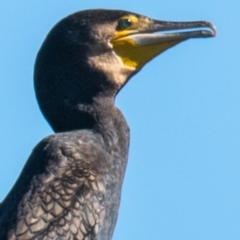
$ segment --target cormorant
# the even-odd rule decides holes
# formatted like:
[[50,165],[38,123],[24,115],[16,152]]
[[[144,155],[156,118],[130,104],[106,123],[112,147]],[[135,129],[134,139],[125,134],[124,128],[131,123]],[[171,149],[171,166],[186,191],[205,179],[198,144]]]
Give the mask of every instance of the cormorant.
[[126,168],[129,142],[129,128],[121,112],[113,103],[116,95],[132,76],[138,72],[147,62],[165,50],[189,38],[210,37],[215,36],[215,29],[211,23],[205,21],[193,22],[171,22],[155,20],[135,13],[117,10],[88,10],[75,13],[63,19],[50,31],[38,53],[35,65],[34,80],[36,95],[41,111],[53,129],[57,133],[43,139],[33,150],[17,181],[12,189],[0,206],[0,240],[110,240],[116,223],[124,174]]

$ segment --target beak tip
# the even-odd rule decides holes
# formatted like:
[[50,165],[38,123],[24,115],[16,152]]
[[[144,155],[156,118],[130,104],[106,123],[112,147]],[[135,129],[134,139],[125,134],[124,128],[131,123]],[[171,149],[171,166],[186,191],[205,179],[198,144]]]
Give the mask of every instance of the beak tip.
[[206,22],[206,26],[208,26],[212,31],[212,35],[210,36],[215,37],[216,37],[217,33],[217,30],[215,26],[210,22]]
[[216,37],[217,33],[217,30],[215,26],[213,24],[213,37]]

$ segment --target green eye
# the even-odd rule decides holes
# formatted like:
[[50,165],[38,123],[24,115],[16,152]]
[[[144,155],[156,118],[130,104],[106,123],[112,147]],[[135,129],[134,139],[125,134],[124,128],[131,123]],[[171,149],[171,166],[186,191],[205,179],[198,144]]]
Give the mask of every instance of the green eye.
[[131,20],[129,19],[123,19],[121,22],[121,24],[123,28],[127,28],[131,26]]

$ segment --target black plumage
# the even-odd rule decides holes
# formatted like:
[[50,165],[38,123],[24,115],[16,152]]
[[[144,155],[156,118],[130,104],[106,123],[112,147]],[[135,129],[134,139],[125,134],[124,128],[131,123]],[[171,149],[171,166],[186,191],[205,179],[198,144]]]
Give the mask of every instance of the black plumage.
[[[129,31],[125,36],[132,36],[132,30],[137,30],[141,33],[146,33],[146,39],[150,38],[149,33],[164,28],[167,22],[154,21],[140,15],[124,11],[112,10],[89,10],[76,13],[62,20],[50,31],[39,52],[36,60],[34,78],[36,96],[41,110],[56,134],[46,137],[35,147],[15,185],[0,206],[0,240],[15,240],[46,239],[106,240],[111,239],[117,218],[123,178],[127,162],[129,139],[129,128],[122,114],[114,104],[114,100],[118,92],[135,73],[140,70],[143,64],[138,64],[133,53],[128,60],[121,48],[115,47],[116,42],[122,37],[117,34]],[[156,51],[144,61],[144,64],[164,50],[182,41],[194,36],[188,35],[184,38],[175,37],[170,45]],[[214,32],[202,31],[197,37],[214,36]],[[209,23],[203,22],[197,22],[196,27],[204,25],[213,29]],[[134,26],[129,28],[126,18]]]

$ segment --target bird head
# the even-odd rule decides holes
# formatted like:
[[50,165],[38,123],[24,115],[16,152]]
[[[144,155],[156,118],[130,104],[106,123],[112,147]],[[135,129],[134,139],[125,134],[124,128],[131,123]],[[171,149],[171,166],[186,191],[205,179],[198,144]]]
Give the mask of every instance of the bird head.
[[155,20],[149,18],[138,14],[125,11],[115,10],[88,10],[75,13],[61,20],[50,32],[46,38],[38,54],[35,66],[35,75],[34,73],[36,95],[41,109],[47,119],[51,123],[63,109],[71,108],[81,103],[86,103],[90,104],[96,96],[109,96],[114,98],[117,93],[135,73],[139,71],[143,66],[156,56],[171,47],[181,42],[191,38],[213,37],[216,33],[214,26],[210,23],[205,21],[189,22],[174,22]]

